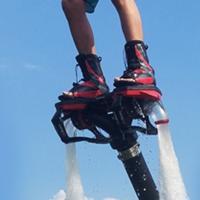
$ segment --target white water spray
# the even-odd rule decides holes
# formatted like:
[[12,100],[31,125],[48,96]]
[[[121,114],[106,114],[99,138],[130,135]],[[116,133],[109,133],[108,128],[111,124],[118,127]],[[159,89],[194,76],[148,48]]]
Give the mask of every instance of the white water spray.
[[67,185],[66,196],[66,200],[84,200],[84,193],[79,172],[78,167],[76,156],[76,151],[75,144],[67,144],[66,147],[67,155],[66,153],[67,167]]
[[176,156],[173,145],[169,128],[168,121],[168,117],[161,103],[157,102],[153,104],[148,108],[147,109],[153,120],[157,125],[158,133],[159,152],[160,168],[160,176],[159,180],[160,184],[160,199],[163,200],[189,200],[185,187],[181,174],[177,157]]
[[[76,156],[76,148],[75,143],[71,143],[71,144],[66,145],[66,161],[67,167],[66,165],[67,173],[67,182],[66,199],[64,200],[85,200],[83,187],[81,181],[81,179],[78,167]],[[71,121],[70,119],[66,124],[66,128],[67,132],[71,134],[72,136],[76,135],[76,130]]]
[[170,133],[169,129],[168,124],[162,124],[164,125],[159,125],[157,126],[158,130],[158,139],[160,156],[160,194],[161,200],[187,200],[189,199],[187,195],[183,180],[181,174],[178,161],[175,153]]
[[[78,167],[78,164],[76,156],[76,148],[75,143],[71,143],[66,145],[66,172],[67,178],[66,180],[67,184],[67,188],[65,193],[63,190],[61,190],[54,196],[53,200],[94,200],[93,198],[89,198],[84,195],[84,190],[82,185],[81,178]],[[76,129],[73,125],[71,121],[72,120],[67,120],[65,125],[67,133],[71,136],[75,136],[76,134]],[[102,200],[117,200],[117,199],[110,197],[107,197]]]
[[[75,143],[71,143],[66,145],[66,181],[67,185],[66,192],[64,190],[60,190],[54,197],[55,198],[49,200],[91,200],[93,199],[89,199],[85,198],[84,193],[83,187],[81,181],[80,173],[79,172],[78,165],[76,157],[76,148]],[[73,125],[71,121],[72,120],[67,120],[65,124],[65,126],[67,133],[71,136],[75,136],[76,134],[76,129]]]

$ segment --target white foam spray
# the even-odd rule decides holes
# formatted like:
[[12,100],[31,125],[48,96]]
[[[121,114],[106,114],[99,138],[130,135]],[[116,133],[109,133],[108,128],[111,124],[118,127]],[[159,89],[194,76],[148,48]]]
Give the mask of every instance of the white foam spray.
[[160,162],[160,199],[163,200],[189,200],[184,184],[181,174],[178,161],[175,153],[168,124],[162,124],[157,126],[158,130],[158,136],[159,150],[160,156],[159,154]]
[[[49,200],[94,200],[93,198],[89,198],[84,195],[84,191],[83,186],[81,181],[81,177],[79,172],[77,159],[76,156],[76,148],[75,143],[71,143],[73,144],[67,144],[66,147],[66,183],[67,181],[66,193],[64,190],[60,190],[52,199]],[[67,131],[71,136],[75,136],[77,131],[75,127],[73,125],[71,121],[72,120],[67,120],[65,126]],[[117,200],[117,199],[110,197],[106,197],[108,198],[104,198],[104,200]]]
[[[64,200],[85,200],[83,187],[82,184],[77,162],[76,155],[76,148],[75,143],[71,143],[71,144],[66,145],[66,164],[67,178],[67,182],[66,199]],[[66,124],[66,129],[68,133],[70,133],[71,136],[75,136],[76,134],[76,129],[73,125],[70,119]]]
[[67,185],[66,196],[66,200],[84,200],[84,194],[83,187],[81,182],[80,173],[79,173],[77,161],[76,156],[76,151],[75,144],[68,144],[67,146],[66,144],[67,155],[66,153],[67,167]]

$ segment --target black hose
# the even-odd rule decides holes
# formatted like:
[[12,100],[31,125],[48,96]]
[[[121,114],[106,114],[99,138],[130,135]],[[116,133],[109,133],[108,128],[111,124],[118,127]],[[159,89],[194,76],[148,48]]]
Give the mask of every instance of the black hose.
[[139,200],[159,200],[159,193],[153,179],[149,170],[147,166],[143,156],[142,153],[139,153],[138,155],[129,159],[121,161],[123,162],[123,163],[130,180],[134,188]]

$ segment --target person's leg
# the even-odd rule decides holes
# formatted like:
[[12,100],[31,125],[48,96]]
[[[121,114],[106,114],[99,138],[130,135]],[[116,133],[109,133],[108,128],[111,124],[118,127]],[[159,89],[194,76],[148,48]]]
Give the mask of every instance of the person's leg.
[[117,87],[122,85],[124,86],[132,84],[133,85],[143,84],[154,85],[155,83],[154,73],[152,68],[149,63],[148,57],[146,51],[147,47],[143,41],[143,36],[142,23],[139,11],[135,2],[135,0],[112,0],[112,1],[118,12],[120,19],[123,32],[126,40],[125,49],[127,61],[127,69],[121,77],[116,77],[114,85]]
[[92,30],[87,18],[85,11],[85,4],[83,0],[62,0],[62,7],[69,24],[70,30],[77,49],[80,54],[95,54],[96,52],[94,42],[94,38]]
[[72,97],[81,98],[92,99],[105,94],[108,92],[108,88],[105,82],[105,79],[102,72],[100,64],[100,60],[96,53],[94,41],[93,33],[85,12],[85,0],[62,0],[62,7],[68,21],[72,36],[76,46],[79,54],[76,58],[82,72],[84,82],[75,84],[73,88],[70,91],[62,93],[66,96],[71,98]]
[[126,41],[137,40],[143,40],[143,36],[142,23],[139,11],[135,2],[135,0],[112,0],[112,1],[118,12],[120,18],[121,24],[124,34]]

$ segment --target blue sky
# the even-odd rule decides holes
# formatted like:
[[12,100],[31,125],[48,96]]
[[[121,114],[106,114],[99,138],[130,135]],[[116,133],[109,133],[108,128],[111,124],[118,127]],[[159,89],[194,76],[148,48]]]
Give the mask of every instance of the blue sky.
[[[54,112],[54,105],[60,92],[71,87],[71,83],[76,80],[74,71],[76,51],[60,6],[60,1],[19,0],[17,1],[2,1],[0,9],[0,69],[1,113],[0,117],[1,125],[0,155],[2,159],[0,167],[0,189],[1,199],[30,200],[48,200],[61,188],[65,188],[65,169],[64,165],[65,147],[59,140],[50,122],[52,116]],[[200,4],[199,0],[189,1],[184,0],[152,1],[144,1],[138,0],[138,4],[141,11],[144,25],[145,40],[149,47],[148,51],[151,63],[156,71],[158,86],[163,90],[163,99],[171,120],[171,127],[173,139],[188,193],[192,200],[198,200],[199,194],[197,187],[197,179],[200,175],[199,147],[200,143],[199,125],[200,101],[200,81],[199,77],[200,71],[199,49],[200,41],[199,12]],[[129,200],[133,199],[134,193],[120,162],[116,159],[116,153],[107,146],[81,144],[77,146],[80,169],[86,194],[98,200],[102,199],[107,196],[112,196],[116,198]],[[94,30],[98,53],[103,57],[102,65],[107,81],[111,88],[114,77],[121,74],[124,68],[122,56],[124,41],[117,14],[110,1],[100,1],[95,14],[89,17]],[[142,139],[144,152],[155,176],[157,172],[157,149],[156,138]]]

